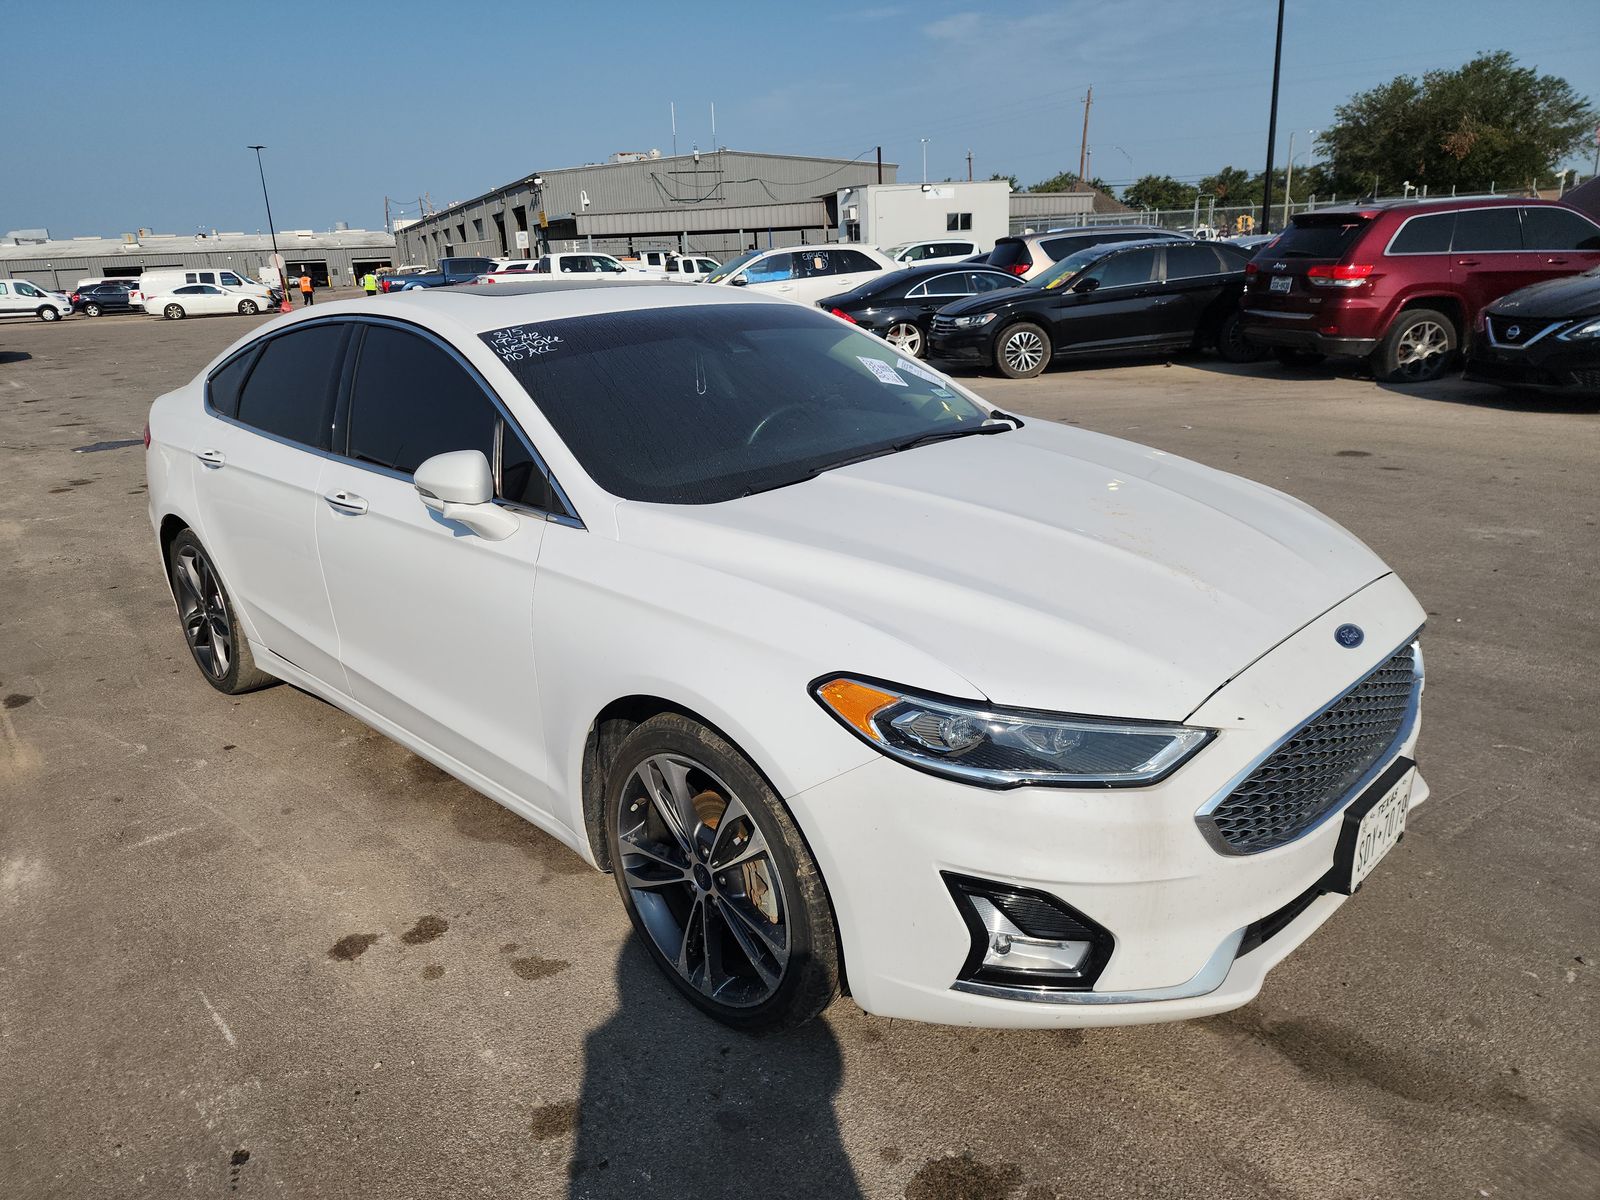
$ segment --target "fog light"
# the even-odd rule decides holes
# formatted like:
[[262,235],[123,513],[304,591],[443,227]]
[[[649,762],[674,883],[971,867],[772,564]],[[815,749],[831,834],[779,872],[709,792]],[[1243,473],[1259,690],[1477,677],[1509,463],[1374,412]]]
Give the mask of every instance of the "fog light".
[[970,932],[972,946],[958,976],[960,980],[1014,987],[1085,990],[1092,987],[1109,958],[1115,941],[1105,928],[1049,893],[945,872],[944,879]]
[[1093,946],[1089,940],[1057,940],[1029,937],[1011,921],[986,897],[972,896],[970,902],[988,932],[988,947],[983,960],[983,966],[1015,970],[1037,970],[1077,975]]

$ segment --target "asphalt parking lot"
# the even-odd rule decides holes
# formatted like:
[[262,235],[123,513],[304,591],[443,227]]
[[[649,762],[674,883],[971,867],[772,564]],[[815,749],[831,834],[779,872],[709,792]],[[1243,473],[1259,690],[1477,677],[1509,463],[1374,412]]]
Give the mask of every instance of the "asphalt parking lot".
[[1434,789],[1405,839],[1357,897],[1275,972],[1251,1007],[1199,1023],[1044,1034],[936,1028],[870,1017],[845,1000],[799,1035],[753,1040],[711,1024],[679,1001],[633,943],[612,883],[544,835],[338,711],[286,686],[229,700],[208,688],[186,653],[148,525],[138,443],[147,404],[265,317],[164,322],[124,317],[0,325],[0,1195],[13,1196],[783,1196],[1036,1199],[1047,1197],[1600,1197],[1600,768],[1597,591],[1600,580],[1600,414],[1559,401],[1510,402],[1492,389],[1452,381],[1400,392],[1340,368],[1226,367],[1213,358],[1053,370],[1034,381],[974,380],[1000,406],[1148,443],[1288,490],[1344,523],[1398,569],[1429,612],[1423,767]]

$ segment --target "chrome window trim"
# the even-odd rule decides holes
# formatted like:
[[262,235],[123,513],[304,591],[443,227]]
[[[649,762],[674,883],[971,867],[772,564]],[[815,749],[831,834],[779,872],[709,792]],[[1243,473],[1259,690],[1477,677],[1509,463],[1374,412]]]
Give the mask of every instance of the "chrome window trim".
[[[1452,246],[1444,251],[1393,252],[1392,247],[1406,227],[1413,221],[1428,217],[1449,215],[1454,216],[1464,212],[1487,210],[1491,211],[1501,207],[1515,207],[1520,232],[1523,224],[1522,214],[1531,206],[1525,204],[1511,206],[1478,205],[1444,210],[1435,210],[1410,215],[1400,224],[1382,252],[1384,257],[1411,257],[1446,254],[1510,254],[1533,253],[1594,253],[1594,251],[1540,247],[1524,247],[1514,250],[1459,250],[1454,247],[1454,229],[1452,228]],[[1569,212],[1595,227],[1596,233],[1600,235],[1600,227],[1583,213],[1560,205],[1562,211]],[[1555,206],[1538,205],[1531,207],[1540,208]]]
[[919,286],[922,292],[922,297],[926,298],[949,297],[953,299],[968,297],[976,293],[966,291],[938,293],[926,290],[942,280],[970,273],[966,271],[956,271],[952,270],[927,280]]
[[960,979],[952,985],[952,990],[998,999],[1061,1005],[1097,1006],[1154,1002],[1190,998],[1211,994],[1224,983],[1235,961],[1246,930],[1242,927],[1223,939],[1203,966],[1188,981],[1163,987],[1114,992],[1078,991],[998,985]]
[[388,326],[422,336],[442,349],[469,373],[488,398],[507,428],[512,429],[551,484],[552,490],[566,511],[557,513],[495,497],[492,504],[542,516],[548,521],[584,530],[586,526],[546,462],[480,372],[449,343],[430,330],[410,322],[386,316],[338,314],[295,322],[287,327],[257,337],[220,362],[206,374],[203,387],[203,410],[206,415],[287,447],[372,473],[405,482],[414,482],[413,475],[323,448],[309,445],[270,432],[220,412],[212,405],[210,389],[212,377],[244,354],[259,353],[268,342],[302,329],[326,325],[371,325]]
[[[1343,812],[1392,762],[1399,750],[1415,731],[1420,713],[1420,701],[1426,680],[1419,628],[1378,660],[1368,671],[1296,723],[1286,733],[1253,759],[1195,812],[1196,826],[1214,851],[1229,858],[1246,858],[1293,846]],[[1232,846],[1224,840],[1209,817],[1252,773],[1327,709],[1365,682],[1409,644],[1414,654],[1413,677],[1416,683],[1394,739],[1366,772],[1313,822],[1288,841],[1266,849],[1248,852]]]
[[[1499,349],[1520,351],[1533,344],[1555,330],[1567,324],[1567,320],[1559,320],[1548,324],[1538,333],[1524,342],[1518,343],[1502,343],[1494,336],[1491,318],[1497,315],[1490,313],[1485,315],[1485,327],[1487,339],[1491,346]],[[1500,317],[1501,320],[1515,320],[1515,318]]]

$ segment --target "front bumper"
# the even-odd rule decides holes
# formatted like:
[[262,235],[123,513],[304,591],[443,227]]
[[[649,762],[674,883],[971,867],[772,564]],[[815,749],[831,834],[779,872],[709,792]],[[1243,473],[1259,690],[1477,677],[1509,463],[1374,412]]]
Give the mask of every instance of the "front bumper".
[[1600,339],[1567,342],[1551,337],[1523,348],[1494,347],[1484,336],[1475,339],[1466,364],[1465,377],[1470,380],[1492,383],[1507,387],[1590,395],[1600,394]]
[[[1099,791],[1033,788],[991,791],[913,771],[885,757],[788,798],[816,854],[833,901],[852,993],[867,1012],[941,1023],[1004,1027],[1043,1027],[1134,1024],[1202,1016],[1243,1005],[1256,995],[1267,972],[1335,911],[1346,897],[1315,891],[1333,864],[1342,821],[1330,818],[1287,846],[1248,856],[1221,855],[1204,839],[1195,813],[1261,754],[1376,665],[1421,624],[1423,614],[1402,583],[1388,575],[1344,602],[1244,671],[1188,719],[1219,731],[1211,743],[1173,776],[1149,788]],[[1030,993],[959,982],[973,939],[943,880],[946,872],[1050,893],[1111,932],[1116,945],[1091,991]],[[1361,623],[1368,635],[1360,651],[1343,650],[1332,635],[1344,622]],[[1420,721],[1390,757],[1413,756]],[[1259,941],[1262,922],[1287,910],[1268,940]],[[1412,806],[1427,798],[1427,785],[1417,778]]]
[[928,346],[929,357],[953,362],[992,366],[993,362],[992,343],[992,330],[987,327],[955,331],[944,331],[935,326],[929,337]]

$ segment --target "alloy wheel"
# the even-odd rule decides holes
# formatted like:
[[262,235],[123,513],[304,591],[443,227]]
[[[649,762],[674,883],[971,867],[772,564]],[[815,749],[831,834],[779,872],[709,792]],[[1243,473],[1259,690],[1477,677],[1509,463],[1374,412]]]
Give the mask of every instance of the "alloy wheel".
[[885,336],[885,340],[909,357],[920,357],[923,344],[923,335],[919,326],[909,321],[892,324]]
[[1438,323],[1430,320],[1422,320],[1406,329],[1397,343],[1395,356],[1400,373],[1410,379],[1429,379],[1439,371],[1443,357],[1449,352],[1449,338],[1445,329]]
[[85,307],[84,312],[86,316],[93,317],[98,317],[102,311],[99,305],[91,303]]
[[40,308],[39,315],[44,322],[54,322],[60,319],[60,314],[55,308],[51,307]]
[[714,1002],[738,1008],[751,1008],[771,998],[782,983],[789,962],[790,928],[787,898],[765,835],[749,809],[725,782],[696,760],[676,753],[658,753],[644,760],[629,776],[615,815],[621,872],[639,919],[658,952],[688,984]]
[[1044,354],[1044,344],[1040,336],[1030,330],[1021,330],[1006,338],[1002,351],[1006,365],[1013,370],[1019,373],[1031,372],[1039,366]]
[[180,614],[187,643],[198,664],[212,679],[221,680],[226,677],[233,657],[233,634],[226,604],[217,578],[205,555],[196,546],[188,545],[180,549],[175,558],[174,576]]
[[172,304],[167,306],[164,312],[165,318],[173,320],[182,319],[184,315],[184,311],[180,305]]

